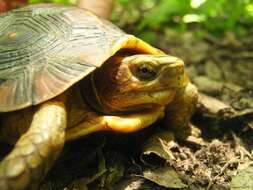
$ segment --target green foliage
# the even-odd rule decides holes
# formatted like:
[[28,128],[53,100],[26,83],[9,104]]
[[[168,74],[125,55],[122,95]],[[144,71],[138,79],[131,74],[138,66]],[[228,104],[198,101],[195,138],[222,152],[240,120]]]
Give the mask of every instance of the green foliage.
[[[123,18],[127,18],[136,25],[134,31],[137,33],[142,33],[142,31],[153,30],[162,30],[163,27],[168,27],[179,32],[185,31],[193,26],[204,30],[216,35],[221,35],[231,30],[239,36],[246,34],[248,29],[253,23],[253,0],[182,0],[117,0],[117,4],[122,7],[120,15],[126,14],[125,16],[121,17],[114,15],[115,22],[120,22],[119,20]],[[140,11],[140,16],[137,18],[133,18],[132,13],[134,8]]]
[[233,31],[239,35],[240,35],[240,33],[243,29],[243,25],[247,23],[249,25],[253,23],[253,12],[251,12],[247,11],[247,7],[251,4],[253,4],[252,0],[224,0],[214,1],[208,0],[201,6],[197,9],[197,13],[205,16],[205,21],[203,24],[206,29],[216,33],[222,33],[229,30],[229,31]]
[[161,24],[165,23],[171,18],[175,15],[180,16],[186,15],[188,11],[189,13],[190,7],[190,0],[174,1],[176,0],[161,0],[157,6],[154,6],[151,11],[150,11],[146,14],[144,19],[142,20],[140,24],[142,27],[147,26],[153,28],[158,28]]

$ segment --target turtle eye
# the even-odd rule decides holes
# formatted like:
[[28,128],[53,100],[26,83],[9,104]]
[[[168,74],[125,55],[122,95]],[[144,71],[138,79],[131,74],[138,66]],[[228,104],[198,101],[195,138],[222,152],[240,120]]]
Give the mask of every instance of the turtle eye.
[[151,65],[147,64],[143,64],[139,65],[136,69],[136,76],[141,79],[145,80],[149,80],[153,79],[156,75],[157,74],[155,70]]

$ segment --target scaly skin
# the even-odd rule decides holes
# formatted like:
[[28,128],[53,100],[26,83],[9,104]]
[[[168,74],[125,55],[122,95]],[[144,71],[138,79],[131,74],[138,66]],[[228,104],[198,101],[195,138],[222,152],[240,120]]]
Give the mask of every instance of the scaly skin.
[[45,175],[61,151],[65,141],[65,130],[67,122],[66,117],[66,112],[65,107],[63,103],[58,101],[53,101],[46,103],[42,104],[34,115],[31,125],[29,129],[17,142],[13,150],[0,164],[0,190],[5,190],[37,189],[38,184]]
[[[164,107],[153,110],[147,112],[131,114],[122,116],[102,116],[91,110],[88,107],[83,101],[79,92],[76,87],[72,87],[66,94],[68,94],[66,104],[69,115],[68,128],[66,129],[67,124],[65,107],[63,103],[56,101],[45,103],[40,106],[38,111],[36,111],[32,120],[31,127],[29,122],[14,123],[12,127],[20,131],[29,130],[24,134],[21,137],[17,142],[13,150],[0,164],[0,190],[37,189],[39,183],[46,174],[61,151],[65,141],[75,140],[76,139],[97,131],[103,130],[107,130],[119,132],[133,132],[148,126],[164,116]],[[24,117],[29,111],[29,107],[27,110],[22,110],[18,112],[20,118]],[[2,130],[7,130],[10,123],[4,123]],[[11,115],[8,121],[12,121],[13,117]],[[12,136],[5,136],[6,140]],[[24,121],[30,121],[29,117]],[[9,142],[13,144],[16,142]]]
[[188,136],[191,135],[191,127],[189,126],[190,120],[191,117],[194,112],[197,103],[198,97],[198,92],[196,86],[189,82],[185,88],[177,96],[174,100],[174,101],[170,103],[167,107],[166,112],[166,116],[163,121],[164,125],[173,131],[178,138],[180,139],[184,139]]

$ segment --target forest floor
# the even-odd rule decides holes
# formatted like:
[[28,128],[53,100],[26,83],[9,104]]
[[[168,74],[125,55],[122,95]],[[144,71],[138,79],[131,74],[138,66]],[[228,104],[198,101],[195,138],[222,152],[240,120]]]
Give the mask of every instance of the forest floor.
[[192,125],[198,137],[184,140],[185,141],[171,140],[173,131],[164,130],[159,122],[144,130],[133,134],[122,134],[103,133],[93,134],[80,140],[66,145],[62,155],[51,170],[40,188],[44,190],[75,190],[98,189],[129,190],[139,190],[148,189],[152,190],[179,189],[199,190],[206,189],[232,189],[249,190],[253,189],[253,96],[253,51],[252,47],[253,39],[251,35],[239,40],[232,33],[228,33],[222,40],[206,34],[204,38],[200,39],[196,38],[194,32],[186,32],[179,35],[169,30],[159,36],[155,45],[169,53],[182,58],[186,63],[187,71],[192,81],[199,88],[200,96],[196,111],[192,119]]
[[93,134],[71,143],[66,144],[63,152],[41,185],[40,190],[145,190],[164,190],[168,189],[191,190],[253,190],[253,184],[253,52],[253,39],[252,34],[241,39],[237,39],[232,33],[228,33],[221,39],[205,33],[202,38],[198,38],[195,31],[179,33],[174,32],[168,28],[161,32],[157,32],[157,38],[153,45],[172,55],[182,58],[186,64],[186,69],[192,82],[199,88],[200,96],[196,111],[192,119],[192,126],[196,134],[196,138],[191,138],[180,141],[172,138],[174,131],[164,130],[159,122],[144,130],[137,133],[129,134],[101,133]]

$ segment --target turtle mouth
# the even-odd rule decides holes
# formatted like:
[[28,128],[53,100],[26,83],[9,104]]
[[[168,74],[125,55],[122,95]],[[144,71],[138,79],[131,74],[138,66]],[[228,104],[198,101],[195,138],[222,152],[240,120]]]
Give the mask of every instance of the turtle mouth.
[[148,96],[153,99],[155,105],[156,104],[158,106],[164,106],[168,104],[173,100],[176,94],[176,92],[171,90],[171,89],[167,90],[162,90],[149,93],[147,93]]
[[165,90],[149,91],[127,94],[125,95],[129,98],[124,99],[130,104],[121,106],[119,105],[122,101],[120,97],[116,104],[117,106],[118,107],[113,106],[110,104],[109,106],[115,110],[108,113],[104,113],[106,114],[119,115],[124,115],[141,112],[151,111],[160,107],[164,107],[170,103],[174,98],[176,94],[176,92],[171,90],[172,89],[167,89]]

